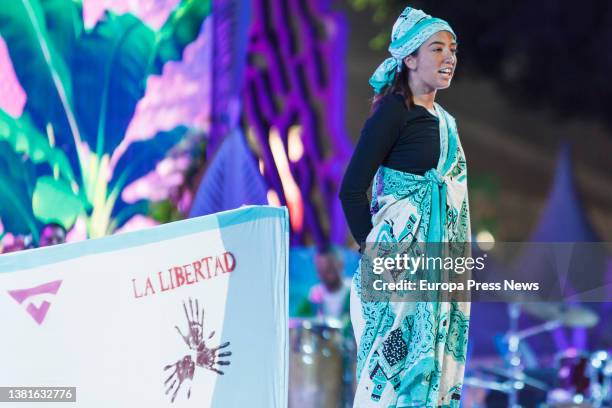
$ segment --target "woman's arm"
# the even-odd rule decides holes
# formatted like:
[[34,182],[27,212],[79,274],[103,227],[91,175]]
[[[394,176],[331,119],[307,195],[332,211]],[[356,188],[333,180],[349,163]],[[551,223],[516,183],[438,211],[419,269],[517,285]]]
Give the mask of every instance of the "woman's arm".
[[343,179],[339,195],[350,231],[358,244],[363,244],[372,227],[367,191],[378,167],[383,163],[399,136],[400,130],[405,117],[405,108],[400,95],[387,95],[383,99],[377,109],[366,122],[363,128],[358,142]]

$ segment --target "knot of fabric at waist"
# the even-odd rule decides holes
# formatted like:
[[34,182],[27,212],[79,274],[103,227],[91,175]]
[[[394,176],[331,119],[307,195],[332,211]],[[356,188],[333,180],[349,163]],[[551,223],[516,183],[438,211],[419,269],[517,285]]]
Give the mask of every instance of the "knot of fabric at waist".
[[440,186],[444,185],[446,181],[445,177],[440,174],[437,170],[432,168],[425,173],[424,176],[427,180]]

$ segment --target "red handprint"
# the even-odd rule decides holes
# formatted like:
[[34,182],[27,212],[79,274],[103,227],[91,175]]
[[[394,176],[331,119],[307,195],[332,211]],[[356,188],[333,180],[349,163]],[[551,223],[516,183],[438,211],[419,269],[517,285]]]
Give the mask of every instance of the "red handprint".
[[[174,402],[177,394],[183,382],[187,379],[192,380],[194,375],[195,365],[190,355],[186,355],[182,360],[178,360],[176,363],[165,366],[164,371],[168,370],[174,367],[174,370],[163,384],[166,385],[172,381],[166,391],[167,396],[173,389],[174,391],[171,398],[171,402]],[[187,393],[187,398],[190,398],[191,387]]]
[[[199,303],[197,299],[193,302],[191,298],[189,300],[189,311],[185,302],[183,302],[183,306],[188,325],[187,334],[183,334],[179,327],[174,326],[190,350],[195,351],[195,363],[191,355],[187,355],[173,364],[168,365],[164,367],[164,371],[174,369],[163,385],[169,385],[166,391],[166,395],[173,391],[171,401],[173,403],[179,390],[184,381],[188,379],[192,381],[195,371],[195,366],[202,367],[221,375],[225,374],[217,367],[230,365],[230,361],[226,360],[218,360],[218,358],[228,357],[233,354],[229,351],[218,352],[229,346],[231,342],[226,342],[216,347],[211,348],[206,345],[206,341],[210,340],[215,334],[214,330],[210,333],[205,341],[203,337],[204,329],[204,309],[202,308],[200,313]],[[190,398],[191,388],[187,393],[187,398]]]

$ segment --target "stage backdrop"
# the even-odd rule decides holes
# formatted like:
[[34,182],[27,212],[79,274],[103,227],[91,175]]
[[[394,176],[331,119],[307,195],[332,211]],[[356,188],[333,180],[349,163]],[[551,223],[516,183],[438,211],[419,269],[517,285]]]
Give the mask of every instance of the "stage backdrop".
[[137,232],[0,256],[0,386],[77,386],[77,403],[61,403],[53,406],[86,407],[287,407],[287,320],[288,220],[286,208],[245,207],[235,210],[173,223]]

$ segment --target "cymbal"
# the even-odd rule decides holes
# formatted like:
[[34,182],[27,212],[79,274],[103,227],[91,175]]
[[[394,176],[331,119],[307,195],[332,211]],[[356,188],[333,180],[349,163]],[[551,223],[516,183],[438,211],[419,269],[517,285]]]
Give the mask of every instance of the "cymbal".
[[495,381],[485,380],[476,377],[470,376],[465,376],[463,382],[464,385],[469,387],[478,388],[506,393],[510,392],[511,388],[508,383],[503,383]]
[[560,321],[564,326],[571,327],[579,327],[590,328],[596,325],[599,319],[597,314],[590,309],[584,306],[574,304],[570,304],[558,302],[534,302],[530,303],[523,303],[522,307],[525,312],[534,317],[542,320],[553,321]]
[[513,381],[519,381],[524,383],[524,384],[543,391],[549,391],[549,386],[545,383],[536,379],[528,376],[521,372],[517,373],[513,373],[512,370],[500,367],[491,366],[487,367],[481,366],[475,369],[484,373],[496,375]]

